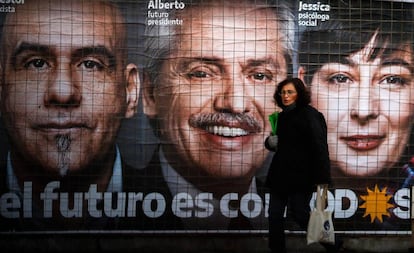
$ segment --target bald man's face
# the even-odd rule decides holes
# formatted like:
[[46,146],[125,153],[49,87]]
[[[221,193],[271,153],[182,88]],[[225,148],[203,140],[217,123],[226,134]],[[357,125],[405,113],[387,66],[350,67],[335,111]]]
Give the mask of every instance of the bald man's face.
[[119,17],[111,11],[111,7],[88,1],[70,1],[58,2],[39,1],[22,4],[6,21],[3,44],[6,56],[2,66],[5,74],[2,81],[1,108],[5,123],[11,138],[14,167],[31,167],[38,166],[47,171],[63,175],[70,171],[76,171],[89,166],[93,163],[106,161],[108,154],[113,148],[114,141],[122,119],[125,113],[125,91],[122,72],[121,55],[116,49],[118,42],[115,35],[115,19]]

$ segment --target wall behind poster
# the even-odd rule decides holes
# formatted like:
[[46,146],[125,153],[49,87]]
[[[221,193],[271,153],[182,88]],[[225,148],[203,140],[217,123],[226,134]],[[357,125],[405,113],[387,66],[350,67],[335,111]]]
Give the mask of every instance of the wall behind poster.
[[[152,86],[146,65],[155,57],[146,47],[145,40],[152,37],[145,34],[148,25],[164,35],[176,28],[185,34],[186,19],[173,18],[169,11],[184,12],[190,8],[190,1],[130,1],[116,1],[124,16],[127,33],[127,61],[138,65],[141,86],[137,110],[133,117],[123,120],[116,142],[122,158],[122,167],[128,167],[128,172],[123,171],[123,188],[111,193],[104,189],[98,189],[91,182],[90,187],[77,190],[75,181],[62,178],[49,177],[40,172],[35,176],[45,179],[40,190],[35,190],[33,180],[27,177],[18,184],[20,188],[10,190],[9,142],[6,132],[11,130],[1,124],[1,182],[0,208],[1,230],[6,233],[18,231],[57,231],[64,232],[101,230],[109,233],[124,230],[146,233],[216,232],[225,233],[266,233],[269,194],[264,184],[269,162],[273,154],[264,148],[263,142],[270,131],[266,113],[276,110],[272,98],[275,80],[264,87],[245,88],[234,83],[221,85],[221,89],[232,86],[233,103],[262,103],[263,113],[248,117],[240,116],[229,118],[215,112],[220,111],[207,101],[220,101],[224,92],[206,84],[189,87],[182,83],[177,86]],[[414,10],[411,3],[395,1],[380,1],[361,6],[354,3],[348,8],[339,4],[343,1],[310,1],[289,1],[288,5],[294,14],[292,66],[287,75],[303,77],[313,93],[313,105],[323,112],[327,120],[333,182],[329,192],[328,208],[332,211],[336,230],[352,233],[407,233],[410,229],[410,186],[414,177],[410,167],[410,160],[413,155],[412,123],[414,90],[412,45],[414,32],[410,30]],[[186,52],[207,50],[207,46],[200,42],[174,44],[171,35],[166,47],[177,53],[179,48]],[[191,76],[202,77],[212,71],[210,65],[202,66],[193,63]],[[178,77],[168,72],[172,64],[156,73],[157,78],[173,82]],[[2,14],[19,10],[18,6],[29,1],[0,6]],[[153,104],[144,96],[145,92],[158,97],[158,105]],[[208,111],[211,115],[196,119],[197,110]],[[231,55],[249,57],[249,53],[236,50]],[[384,41],[373,36],[378,27]],[[289,231],[300,230],[288,220]],[[164,46],[158,41],[151,44],[152,49]],[[167,30],[157,30],[167,22]],[[71,182],[68,187],[63,188],[63,182]],[[166,112],[156,114],[153,110]]]

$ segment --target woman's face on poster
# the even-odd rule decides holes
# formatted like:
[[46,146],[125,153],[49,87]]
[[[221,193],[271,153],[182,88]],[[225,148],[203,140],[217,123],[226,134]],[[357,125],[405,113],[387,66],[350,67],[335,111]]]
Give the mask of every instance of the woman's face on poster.
[[341,62],[329,62],[323,65],[314,75],[311,82],[312,100],[313,105],[325,115],[328,127],[328,141],[333,168],[337,168],[346,175],[353,176],[367,176],[374,175],[391,166],[397,162],[403,152],[408,140],[411,127],[411,120],[413,113],[414,86],[413,81],[413,53],[411,47],[402,45],[398,48],[390,50],[379,50],[378,54],[372,57],[372,52],[377,49],[375,43],[375,34],[364,48],[348,56]]

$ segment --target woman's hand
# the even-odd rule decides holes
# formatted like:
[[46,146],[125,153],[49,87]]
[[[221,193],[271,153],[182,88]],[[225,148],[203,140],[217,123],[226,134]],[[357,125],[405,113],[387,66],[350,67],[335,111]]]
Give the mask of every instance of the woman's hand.
[[278,136],[276,135],[271,135],[267,137],[265,141],[265,147],[269,150],[275,152],[276,152],[277,148],[278,140]]

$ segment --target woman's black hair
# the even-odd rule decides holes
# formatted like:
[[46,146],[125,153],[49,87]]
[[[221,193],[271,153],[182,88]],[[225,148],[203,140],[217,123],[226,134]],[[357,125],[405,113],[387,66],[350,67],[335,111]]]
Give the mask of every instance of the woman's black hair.
[[413,19],[413,10],[414,4],[402,2],[382,1],[343,0],[337,2],[336,5],[332,4],[328,20],[321,22],[315,27],[307,27],[301,34],[299,42],[298,58],[299,64],[304,68],[306,73],[304,78],[305,84],[310,85],[314,74],[325,64],[329,62],[343,62],[345,58],[363,49],[367,44],[375,35],[374,48],[370,55],[370,59],[375,59],[380,54],[389,54],[396,50],[403,50],[406,46],[410,46],[413,51],[413,44],[414,26],[412,25]]
[[284,108],[283,101],[282,103],[282,98],[280,95],[281,91],[284,86],[289,84],[293,84],[296,90],[297,94],[296,106],[304,106],[310,104],[311,100],[311,96],[310,92],[305,85],[301,79],[297,78],[289,78],[284,80],[278,84],[273,96],[275,102],[280,108]]

